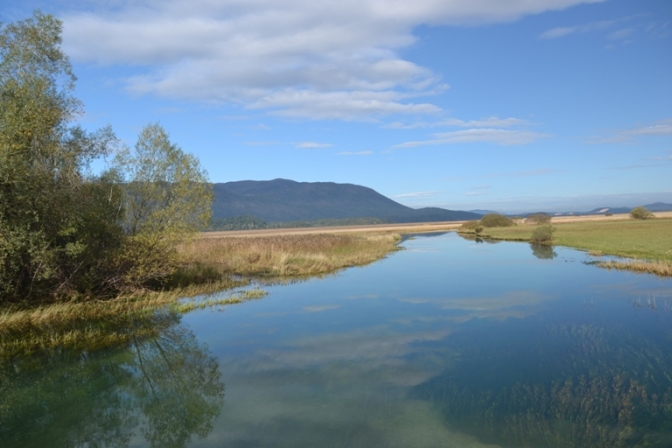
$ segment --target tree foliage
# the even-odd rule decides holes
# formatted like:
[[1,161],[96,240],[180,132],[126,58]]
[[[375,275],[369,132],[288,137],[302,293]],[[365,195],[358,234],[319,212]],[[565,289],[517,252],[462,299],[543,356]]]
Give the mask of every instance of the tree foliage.
[[537,227],[533,232],[530,238],[531,243],[538,245],[551,245],[553,241],[553,235],[556,229],[550,225],[546,224]]
[[151,124],[142,129],[133,152],[127,149],[117,154],[116,169],[124,175],[123,191],[125,215],[123,225],[128,238],[124,247],[124,257],[132,266],[126,274],[125,280],[132,285],[138,285],[149,279],[161,279],[171,274],[176,268],[176,245],[191,234],[208,226],[211,218],[212,189],[207,180],[207,175],[193,155],[187,154],[169,140],[169,136],[159,124]]
[[634,219],[639,219],[643,220],[647,219],[651,219],[655,217],[654,214],[649,211],[646,207],[641,206],[633,208],[630,213],[630,217]]
[[480,222],[482,226],[487,228],[490,227],[506,227],[514,225],[514,221],[510,218],[506,216],[496,213],[491,213],[484,215]]
[[101,268],[100,264],[119,243],[121,228],[115,224],[119,195],[117,183],[108,173],[96,178],[84,175],[91,160],[106,154],[116,139],[109,128],[90,134],[71,123],[81,110],[80,102],[73,96],[75,78],[67,57],[60,50],[61,21],[37,11],[30,19],[3,26],[0,30],[0,190],[0,297],[17,300],[56,292],[69,293],[75,289],[90,289]]
[[[167,136],[155,125],[141,135],[137,155],[114,169],[95,175],[91,174],[90,163],[117,150],[117,140],[109,127],[90,133],[73,123],[82,111],[81,102],[73,96],[75,79],[67,56],[61,50],[61,21],[37,11],[28,19],[0,26],[0,303],[71,297],[75,294],[88,296],[114,293],[135,267],[145,263],[137,257],[129,256],[128,249],[143,237],[153,235],[154,241],[175,241],[162,235],[183,235],[207,220],[207,194],[199,201],[190,192],[207,188],[205,176],[194,159],[167,142]],[[134,231],[128,227],[130,217],[137,211],[129,196],[146,205]],[[142,256],[162,258],[158,244],[150,244]],[[162,172],[160,176],[145,175],[148,166]]]

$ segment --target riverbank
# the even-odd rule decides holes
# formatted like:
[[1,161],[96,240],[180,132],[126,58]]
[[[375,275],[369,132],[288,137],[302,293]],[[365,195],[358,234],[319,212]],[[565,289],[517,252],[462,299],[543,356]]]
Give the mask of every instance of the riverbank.
[[[651,273],[662,276],[672,276],[672,218],[659,218],[648,220],[621,219],[566,222],[553,219],[552,224],[554,228],[553,245],[570,247],[585,251],[594,256],[610,255],[629,258],[627,261],[598,261],[597,265],[605,268],[629,270],[636,272]],[[513,227],[491,228],[484,229],[480,236],[484,238],[513,241],[529,241],[537,225],[518,225]]]
[[255,279],[271,282],[291,280],[332,273],[347,267],[364,265],[380,259],[397,249],[401,236],[395,233],[369,233],[351,234],[272,235],[247,237],[226,236],[198,238],[180,247],[184,263],[182,268],[161,291],[141,291],[112,299],[49,304],[35,307],[17,305],[0,310],[0,360],[58,348],[93,350],[125,343],[133,339],[151,336],[167,321],[178,319],[181,314],[197,309],[234,304],[263,297],[266,292],[251,286]]

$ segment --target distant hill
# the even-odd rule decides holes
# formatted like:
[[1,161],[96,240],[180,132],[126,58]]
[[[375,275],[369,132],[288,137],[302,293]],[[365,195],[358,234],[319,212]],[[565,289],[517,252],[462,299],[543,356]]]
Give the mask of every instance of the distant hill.
[[[607,214],[605,213],[616,214],[629,213],[634,207],[605,207],[594,209],[584,214]],[[657,202],[655,203],[643,205],[644,207],[653,212],[672,211],[672,204],[669,204],[661,202]]]
[[436,208],[412,209],[396,202],[378,193],[370,188],[352,184],[342,184],[330,182],[299,182],[283,179],[277,179],[268,181],[243,181],[214,184],[213,218],[222,219],[244,216],[258,218],[267,222],[311,221],[330,219],[376,218],[389,222],[420,222],[480,219],[480,215],[474,213]]
[[[618,214],[628,214],[634,207],[599,207],[586,212],[549,212],[553,216],[572,216],[595,215]],[[672,211],[672,204],[660,202],[642,205],[652,212]],[[531,213],[525,213],[525,217]]]

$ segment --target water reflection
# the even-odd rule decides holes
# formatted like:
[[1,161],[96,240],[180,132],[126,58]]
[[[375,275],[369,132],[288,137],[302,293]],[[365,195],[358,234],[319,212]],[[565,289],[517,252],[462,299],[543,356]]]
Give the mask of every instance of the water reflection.
[[0,447],[74,447],[87,446],[126,447],[131,446],[184,447],[193,436],[204,437],[211,431],[213,422],[223,405],[224,387],[217,362],[187,327],[181,324],[179,314],[163,313],[156,316],[154,322],[161,330],[153,338],[133,339],[127,347],[90,353],[85,351],[80,352],[58,351],[25,360],[4,363],[0,368]]
[[539,259],[551,259],[556,258],[557,254],[554,250],[552,245],[548,245],[529,243],[532,250],[533,255]]

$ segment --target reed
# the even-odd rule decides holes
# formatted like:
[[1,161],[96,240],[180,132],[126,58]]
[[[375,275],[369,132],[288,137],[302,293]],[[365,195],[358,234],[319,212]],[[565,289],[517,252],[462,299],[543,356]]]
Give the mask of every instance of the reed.
[[663,277],[668,277],[672,276],[672,262],[665,260],[648,261],[644,260],[629,260],[627,261],[606,261],[598,262],[597,266],[608,269],[625,270],[641,273],[651,273]]
[[[54,304],[31,309],[13,309],[0,311],[0,360],[19,355],[24,356],[43,350],[64,349],[86,349],[90,351],[126,343],[133,339],[148,337],[157,334],[164,326],[162,322],[175,320],[179,315],[198,309],[235,304],[263,297],[266,293],[258,289],[230,293],[223,295],[201,295],[202,287],[178,291],[151,293],[118,298],[110,301]],[[189,292],[200,294],[184,299]]]
[[380,259],[396,249],[401,238],[398,234],[380,233],[362,233],[360,234],[318,234],[255,236],[236,237],[230,236],[213,237],[197,239],[181,246],[179,250],[186,261],[186,266],[212,269],[224,275],[234,275],[268,277],[278,277],[315,275],[333,272],[346,267],[364,265]]

